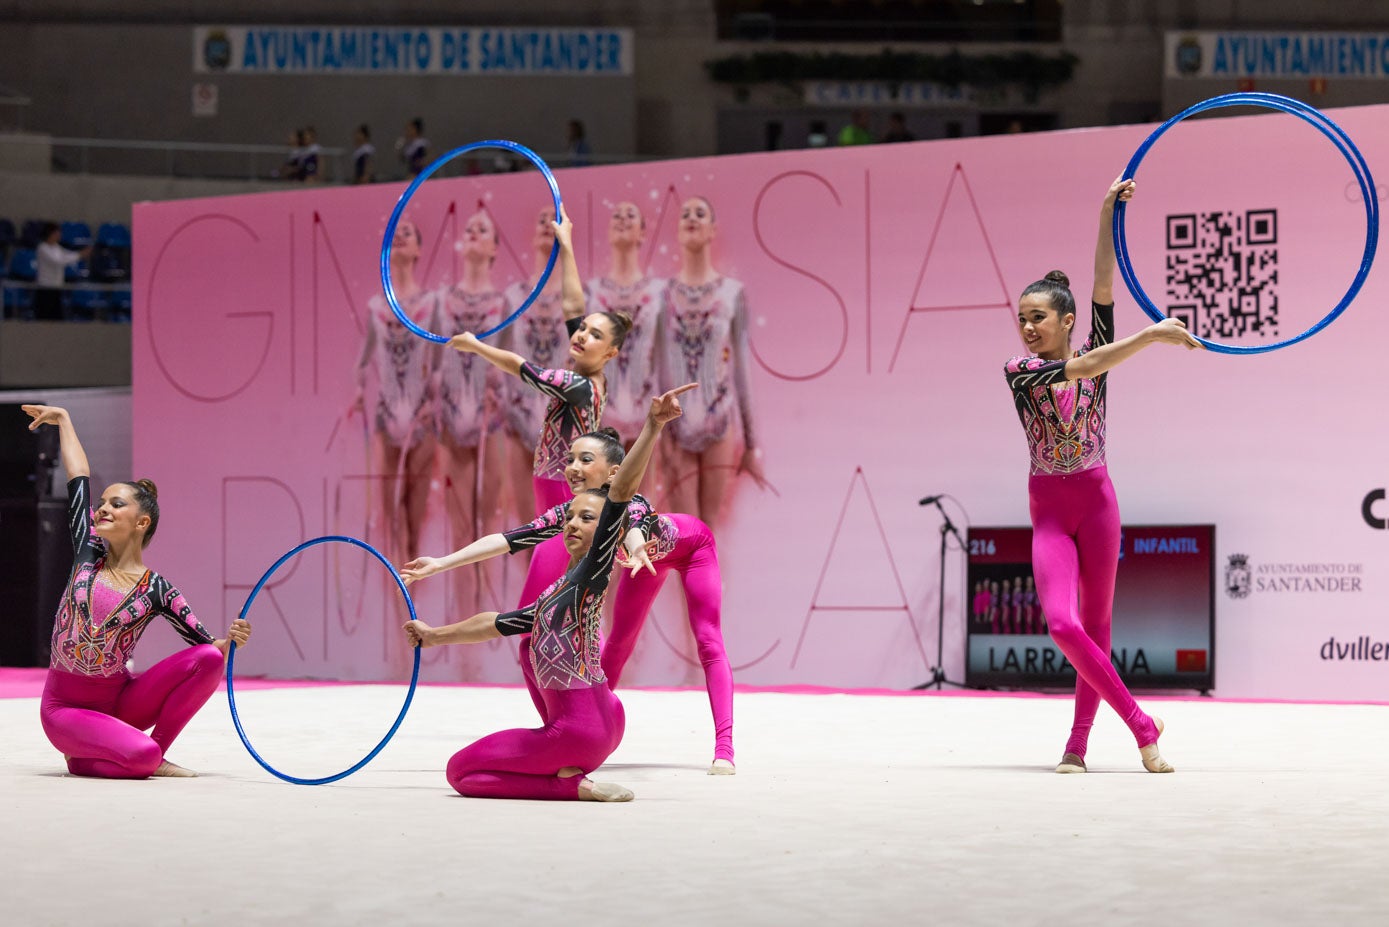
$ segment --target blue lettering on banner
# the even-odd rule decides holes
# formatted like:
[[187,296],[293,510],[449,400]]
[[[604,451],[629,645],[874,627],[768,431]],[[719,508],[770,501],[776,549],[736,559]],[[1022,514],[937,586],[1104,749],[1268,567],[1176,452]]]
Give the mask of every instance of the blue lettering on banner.
[[1143,538],[1134,538],[1133,545],[1133,551],[1135,555],[1148,554],[1201,554],[1197,537],[1159,537]]
[[1369,78],[1378,79],[1389,78],[1389,33],[1206,33],[1210,53],[1209,71],[1185,76],[1298,78],[1305,77]]
[[630,30],[472,28],[468,27],[396,28],[306,26],[294,28],[251,27],[198,27],[193,31],[196,47],[195,70],[225,67],[220,63],[206,65],[201,51],[210,32],[237,34],[241,42],[235,59],[225,68],[233,73],[292,74],[336,73],[469,74],[479,73],[604,75],[630,73]]

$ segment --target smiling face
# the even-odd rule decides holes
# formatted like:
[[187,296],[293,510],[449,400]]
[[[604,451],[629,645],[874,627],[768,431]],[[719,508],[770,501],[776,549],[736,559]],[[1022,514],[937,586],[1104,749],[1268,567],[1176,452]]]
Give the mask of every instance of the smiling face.
[[490,216],[484,211],[478,211],[468,218],[463,230],[462,249],[465,259],[491,264],[495,258],[498,242],[496,228]]
[[692,197],[684,202],[682,206],[678,237],[681,247],[691,250],[697,250],[708,246],[717,234],[713,210],[709,202],[702,197]]
[[613,208],[608,231],[610,245],[614,247],[626,247],[630,248],[639,246],[643,242],[645,227],[644,218],[638,206],[631,202],[620,202]]
[[582,557],[590,549],[605,499],[601,495],[584,492],[574,497],[569,504],[569,514],[563,529],[563,537],[566,548],[572,558]]
[[403,219],[397,225],[393,236],[391,254],[393,260],[405,263],[413,263],[418,260],[421,248],[421,239],[419,230],[413,222],[407,219]]
[[582,437],[575,440],[571,445],[565,470],[565,478],[572,492],[577,496],[587,489],[599,488],[610,482],[620,466],[608,460],[602,443],[592,438]]
[[131,543],[140,545],[151,523],[151,518],[141,510],[132,487],[124,483],[118,483],[106,488],[94,512],[94,532],[111,546],[123,547]]
[[1047,296],[1040,293],[1032,293],[1023,296],[1019,303],[1018,321],[1020,338],[1028,351],[1048,359],[1057,359],[1069,355],[1069,335],[1075,320],[1073,312],[1063,316],[1058,313]]
[[575,371],[588,375],[601,370],[608,360],[617,355],[618,349],[614,343],[613,323],[603,314],[592,314],[584,318],[570,340],[570,353]]

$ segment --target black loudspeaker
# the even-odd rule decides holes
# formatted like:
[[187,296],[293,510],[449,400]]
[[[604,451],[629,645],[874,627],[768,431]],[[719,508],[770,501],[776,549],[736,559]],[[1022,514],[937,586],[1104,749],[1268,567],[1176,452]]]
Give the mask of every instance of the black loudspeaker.
[[51,425],[43,426],[33,433],[27,429],[31,419],[22,409],[20,404],[0,403],[0,500],[51,498],[55,490],[62,490],[62,485],[54,487],[53,470],[61,464],[58,428]]
[[4,602],[4,619],[0,621],[0,666],[48,666],[52,625],[72,566],[72,548],[66,529],[66,503],[54,500],[0,499],[0,602]]

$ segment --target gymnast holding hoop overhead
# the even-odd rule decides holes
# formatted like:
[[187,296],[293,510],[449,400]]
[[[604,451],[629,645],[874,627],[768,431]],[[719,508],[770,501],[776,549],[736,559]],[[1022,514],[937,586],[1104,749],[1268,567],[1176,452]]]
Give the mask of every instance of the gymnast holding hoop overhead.
[[1119,511],[1105,463],[1106,372],[1153,343],[1200,347],[1179,319],[1165,319],[1121,340],[1113,341],[1113,283],[1116,261],[1111,225],[1116,201],[1127,201],[1135,194],[1135,181],[1117,179],[1103,199],[1095,257],[1091,331],[1081,350],[1071,348],[1070,338],[1075,322],[1075,304],[1066,275],[1056,270],[1025,288],[1018,303],[1019,336],[1030,353],[1007,361],[1005,373],[1030,449],[1029,500],[1033,527],[1032,560],[1041,610],[1046,616],[1050,635],[1077,672],[1074,724],[1057,773],[1084,773],[1088,738],[1100,697],[1110,704],[1136,737],[1144,767],[1151,772],[1171,772],[1174,768],[1161,756],[1157,742],[1164,725],[1141,710],[1111,664],[1112,603],[1121,540]]
[[536,729],[513,729],[491,734],[455,753],[447,765],[447,781],[463,796],[562,800],[629,801],[633,792],[617,784],[591,782],[586,776],[601,765],[620,743],[626,725],[622,706],[606,683],[600,659],[602,608],[617,547],[623,538],[628,505],[636,494],[662,426],[681,415],[678,395],[697,386],[690,383],[653,399],[643,431],[613,477],[610,489],[584,490],[571,500],[562,540],[569,555],[568,569],[526,607],[508,613],[483,612],[456,624],[435,628],[415,620],[404,625],[410,643],[423,647],[454,643],[477,643],[504,635],[533,634],[529,658],[544,701],[545,725]]
[[[197,774],[167,760],[166,753],[172,742],[217,689],[229,646],[228,638],[216,639],[199,623],[179,591],[160,575],[144,566],[142,552],[154,535],[160,518],[156,487],[151,481],[119,482],[107,487],[94,512],[91,508],[88,461],[66,409],[26,404],[22,409],[31,416],[30,431],[49,423],[59,428],[61,458],[69,480],[68,524],[75,560],[54,624],[50,663],[40,707],[42,727],[51,743],[63,754],[72,775],[107,778],[192,777]],[[140,636],[157,615],[167,620],[190,647],[159,661],[142,674],[132,674],[127,666]],[[244,646],[252,632],[249,622],[237,618],[227,637]]]

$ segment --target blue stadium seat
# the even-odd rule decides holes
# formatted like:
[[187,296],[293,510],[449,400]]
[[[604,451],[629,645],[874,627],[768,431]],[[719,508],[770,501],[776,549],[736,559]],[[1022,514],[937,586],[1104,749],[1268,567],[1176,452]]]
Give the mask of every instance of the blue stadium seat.
[[103,223],[98,229],[96,237],[96,244],[108,247],[129,249],[131,245],[131,232],[125,225],[118,223]]
[[67,265],[64,269],[64,280],[69,283],[87,281],[90,277],[90,271],[86,260],[80,260],[72,264]]
[[71,249],[82,249],[92,244],[93,240],[90,227],[84,222],[71,221],[61,223],[61,244],[65,247]]
[[12,252],[5,275],[11,279],[23,281],[35,281],[37,274],[36,252],[31,248],[21,247]]
[[99,312],[107,308],[107,294],[101,291],[79,288],[67,290],[68,305],[71,311],[71,317],[77,320],[88,321],[94,319]]
[[132,295],[129,289],[112,290],[108,295],[112,313],[112,319],[115,321],[130,322],[132,314]]
[[3,305],[5,318],[18,318],[32,318],[33,291],[26,287],[17,287],[5,286],[3,293]]
[[13,222],[7,219],[0,219],[0,250],[6,249],[17,240],[18,233]]
[[128,250],[99,245],[93,253],[91,260],[91,272],[92,278],[101,282],[113,283],[128,280],[130,275],[129,256]]

